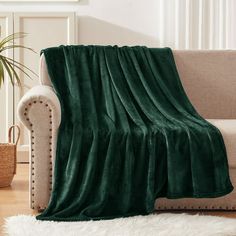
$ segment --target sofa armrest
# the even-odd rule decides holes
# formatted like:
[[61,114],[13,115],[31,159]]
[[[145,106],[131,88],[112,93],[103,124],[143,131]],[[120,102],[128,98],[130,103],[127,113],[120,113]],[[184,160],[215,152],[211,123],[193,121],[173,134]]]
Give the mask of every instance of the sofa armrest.
[[[25,108],[29,107],[29,104],[34,105],[35,103],[33,102],[41,102],[48,105],[52,111],[52,112],[54,116],[53,122],[55,127],[58,128],[60,124],[61,118],[61,110],[60,103],[56,95],[53,90],[50,86],[40,85],[34,87],[27,92],[21,99],[18,105],[18,116],[20,120],[28,129],[29,130],[31,130],[31,127],[29,121],[28,123],[27,117],[23,114],[25,114]],[[36,114],[39,115],[41,114]]]
[[58,128],[61,120],[61,110],[59,100],[51,87],[40,85],[33,88],[24,95],[18,105],[18,115],[20,120],[29,131],[29,145],[30,175],[30,204],[31,208],[40,210],[46,207],[48,203],[52,186],[52,181],[53,169],[56,146]]

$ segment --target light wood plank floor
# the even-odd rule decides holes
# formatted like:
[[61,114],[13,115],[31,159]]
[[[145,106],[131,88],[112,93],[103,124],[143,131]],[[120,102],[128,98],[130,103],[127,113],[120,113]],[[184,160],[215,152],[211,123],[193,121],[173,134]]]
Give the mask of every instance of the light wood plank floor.
[[4,188],[0,188],[0,234],[1,236],[1,232],[2,226],[4,222],[4,218],[9,216],[21,214],[36,214],[37,212],[30,209],[29,204],[29,197],[28,193],[29,193],[28,187],[29,177],[29,165],[27,164],[18,164],[17,167],[17,173],[14,178],[11,186]]
[[[4,218],[9,216],[21,214],[32,214],[34,215],[38,213],[29,208],[29,199],[28,195],[29,191],[28,190],[29,174],[28,170],[29,166],[28,164],[18,164],[17,167],[17,173],[15,177],[14,178],[12,185],[9,187],[4,188],[0,188],[0,229],[4,222]],[[225,217],[236,218],[236,212],[215,211],[211,212],[207,211],[204,211],[203,214],[210,215],[224,216]],[[198,212],[192,212],[192,211],[188,213],[196,213]],[[0,236],[1,234],[1,229],[0,231]]]

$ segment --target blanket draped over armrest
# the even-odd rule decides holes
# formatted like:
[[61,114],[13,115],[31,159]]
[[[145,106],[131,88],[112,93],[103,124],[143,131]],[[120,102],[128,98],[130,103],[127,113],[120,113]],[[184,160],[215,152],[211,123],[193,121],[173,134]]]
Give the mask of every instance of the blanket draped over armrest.
[[62,115],[62,120],[59,128],[53,189],[48,208],[36,219],[44,220],[67,221],[106,219],[142,214],[153,212],[155,199],[159,197],[175,198],[190,197],[200,198],[205,197],[217,197],[230,193],[233,188],[229,178],[227,157],[223,139],[219,130],[201,117],[196,111],[188,99],[181,84],[171,49],[167,48],[162,49],[137,46],[132,47],[102,46],[62,46],[43,50],[49,74],[54,88],[61,103]]

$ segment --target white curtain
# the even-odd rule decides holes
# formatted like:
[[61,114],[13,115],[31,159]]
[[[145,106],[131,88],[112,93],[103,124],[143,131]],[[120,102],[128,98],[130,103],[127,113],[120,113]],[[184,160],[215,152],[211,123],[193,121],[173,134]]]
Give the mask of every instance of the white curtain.
[[161,46],[167,46],[178,49],[236,49],[236,0],[159,0],[159,21],[158,38]]

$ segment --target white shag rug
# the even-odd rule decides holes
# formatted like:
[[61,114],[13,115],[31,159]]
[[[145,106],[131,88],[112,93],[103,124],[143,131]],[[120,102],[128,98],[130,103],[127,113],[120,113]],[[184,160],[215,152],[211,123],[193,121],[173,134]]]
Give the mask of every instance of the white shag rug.
[[154,214],[146,216],[138,216],[126,218],[122,218],[113,220],[89,221],[85,222],[60,222],[38,221],[32,216],[19,215],[7,218],[4,226],[5,228],[6,235],[15,236],[236,236],[236,219],[232,219],[220,217],[196,215],[161,213],[162,214]]

